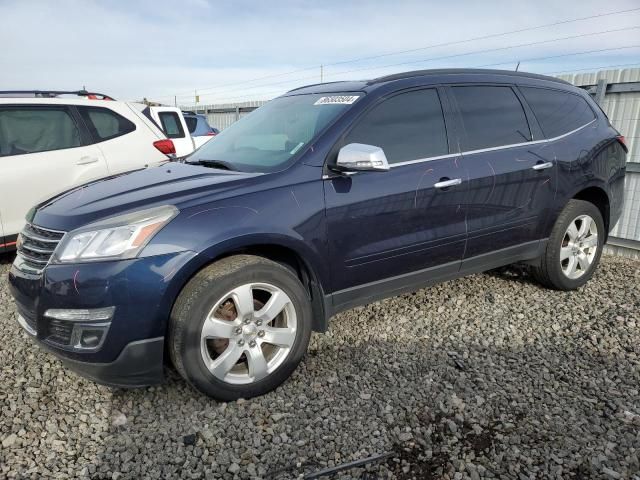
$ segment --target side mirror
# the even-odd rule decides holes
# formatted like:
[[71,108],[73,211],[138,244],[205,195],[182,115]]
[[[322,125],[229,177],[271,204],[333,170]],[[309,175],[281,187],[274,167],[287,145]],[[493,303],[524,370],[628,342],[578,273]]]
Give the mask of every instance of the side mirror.
[[380,147],[369,145],[356,143],[352,143],[342,147],[339,151],[336,164],[336,169],[340,171],[388,171],[390,168],[384,152]]

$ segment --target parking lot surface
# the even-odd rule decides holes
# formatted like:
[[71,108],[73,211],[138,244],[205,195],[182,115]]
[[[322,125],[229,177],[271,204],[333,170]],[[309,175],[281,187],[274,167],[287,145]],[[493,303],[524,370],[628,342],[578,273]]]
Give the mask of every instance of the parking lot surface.
[[606,256],[592,281],[577,293],[543,290],[520,268],[511,268],[461,279],[345,312],[333,318],[328,334],[314,334],[308,355],[290,380],[273,393],[252,400],[220,404],[193,391],[174,373],[163,386],[134,390],[114,390],[91,383],[66,370],[54,357],[36,348],[16,323],[16,312],[6,285],[11,258],[0,256],[0,478],[291,478],[373,455],[390,454],[387,458],[365,467],[342,471],[333,478],[514,478],[640,478],[640,262]]

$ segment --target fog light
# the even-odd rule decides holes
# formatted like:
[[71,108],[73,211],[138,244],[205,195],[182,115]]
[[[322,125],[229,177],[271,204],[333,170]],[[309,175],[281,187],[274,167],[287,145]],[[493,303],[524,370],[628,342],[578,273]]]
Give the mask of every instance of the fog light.
[[[57,345],[68,349],[86,351],[96,351],[101,347],[106,337],[116,307],[107,307],[96,309],[50,309],[45,312],[44,316],[49,319],[49,329],[51,333],[47,340]],[[61,330],[65,329],[66,335],[60,335]],[[68,326],[64,329],[60,325]]]
[[104,331],[98,330],[85,330],[83,329],[81,334],[80,341],[80,346],[83,348],[96,348],[100,343],[104,333]]

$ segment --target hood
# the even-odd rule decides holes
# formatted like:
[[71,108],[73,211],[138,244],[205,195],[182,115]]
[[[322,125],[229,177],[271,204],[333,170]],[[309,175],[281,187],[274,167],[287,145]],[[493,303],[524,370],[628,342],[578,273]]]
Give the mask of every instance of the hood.
[[69,231],[104,218],[139,209],[168,204],[181,208],[206,197],[211,200],[251,181],[262,174],[233,172],[180,163],[168,163],[163,165],[103,179],[71,190],[59,195],[36,207],[31,220],[36,225],[56,230]]

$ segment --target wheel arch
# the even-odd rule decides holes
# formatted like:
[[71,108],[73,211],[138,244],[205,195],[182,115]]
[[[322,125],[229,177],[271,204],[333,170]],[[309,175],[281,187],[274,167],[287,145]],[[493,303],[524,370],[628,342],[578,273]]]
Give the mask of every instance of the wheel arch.
[[237,239],[219,244],[193,257],[172,280],[170,299],[167,305],[167,311],[171,312],[180,293],[187,284],[198,272],[221,259],[240,254],[256,255],[268,259],[285,266],[297,276],[307,291],[311,303],[313,316],[312,325],[313,331],[324,332],[328,327],[328,316],[330,309],[326,302],[324,286],[322,275],[318,270],[317,263],[310,260],[317,256],[305,245],[292,239],[270,235],[268,236],[249,236],[243,237],[241,242]]
[[605,189],[596,185],[592,185],[581,190],[575,193],[572,199],[581,200],[594,204],[599,210],[603,218],[605,225],[605,242],[608,237],[609,231],[611,227],[610,222],[610,199]]

